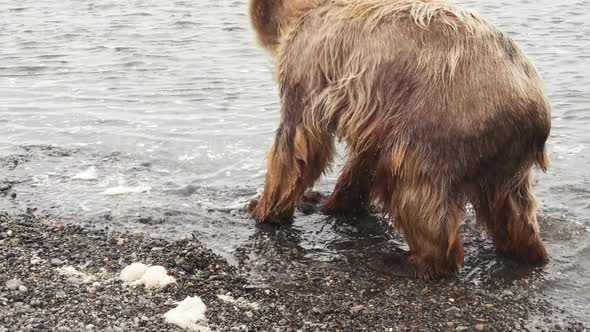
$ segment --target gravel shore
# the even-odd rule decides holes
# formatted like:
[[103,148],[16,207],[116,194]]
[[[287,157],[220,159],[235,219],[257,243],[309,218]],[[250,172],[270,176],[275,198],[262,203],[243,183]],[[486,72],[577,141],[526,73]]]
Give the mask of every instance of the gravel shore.
[[[27,214],[16,215],[0,212],[0,331],[183,331],[165,322],[162,315],[188,296],[199,296],[207,306],[207,321],[201,324],[214,331],[423,331],[586,331],[584,323],[553,307],[542,298],[543,279],[541,273],[532,271],[511,281],[483,273],[476,282],[469,278],[453,278],[431,282],[394,278],[361,264],[356,268],[309,273],[308,268],[289,265],[289,261],[266,261],[258,266],[252,256],[265,245],[272,246],[272,232],[266,234],[264,244],[254,248],[245,247],[238,251],[238,263],[235,267],[206,248],[195,238],[172,241],[145,237],[141,234],[128,234],[85,228]],[[161,289],[125,286],[118,277],[121,270],[133,262],[164,266],[177,282]],[[493,252],[486,248],[477,260],[466,261],[465,273],[475,274]],[[281,280],[253,283],[254,275],[264,281],[264,270],[273,275],[290,275],[293,279],[281,286]],[[63,275],[63,269],[71,265],[80,275]],[[477,239],[467,237],[466,247],[473,246]]]

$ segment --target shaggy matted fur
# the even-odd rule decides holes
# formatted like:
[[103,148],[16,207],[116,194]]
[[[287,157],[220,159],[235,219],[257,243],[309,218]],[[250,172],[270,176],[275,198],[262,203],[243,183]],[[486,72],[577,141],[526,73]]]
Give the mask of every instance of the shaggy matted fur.
[[532,167],[536,164],[545,171],[549,167],[544,147],[550,131],[550,108],[537,72],[510,38],[480,17],[458,9],[442,0],[250,0],[250,16],[260,43],[270,51],[275,60],[282,104],[281,122],[268,157],[268,170],[261,199],[251,205],[253,217],[260,222],[290,219],[297,203],[328,167],[334,154],[334,137],[342,139],[348,147],[348,159],[334,191],[324,204],[327,211],[340,212],[364,210],[374,200],[397,222],[409,244],[408,274],[418,277],[437,277],[459,269],[463,261],[463,249],[458,231],[467,201],[474,205],[479,222],[486,225],[500,253],[531,263],[546,262],[546,253],[540,238],[536,218],[536,201],[531,184]]

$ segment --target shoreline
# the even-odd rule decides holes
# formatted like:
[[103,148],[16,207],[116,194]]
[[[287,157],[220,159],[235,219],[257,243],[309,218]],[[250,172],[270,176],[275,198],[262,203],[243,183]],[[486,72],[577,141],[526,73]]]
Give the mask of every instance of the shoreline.
[[[143,235],[91,229],[69,224],[56,223],[47,218],[0,212],[0,251],[4,259],[0,260],[0,331],[77,331],[84,330],[107,331],[184,331],[164,321],[163,315],[188,296],[199,296],[206,305],[207,328],[214,331],[314,331],[318,330],[337,331],[505,331],[509,330],[538,331],[586,331],[586,324],[550,304],[542,298],[543,274],[531,270],[511,281],[480,271],[493,252],[471,235],[466,237],[467,248],[475,244],[482,253],[467,261],[461,277],[428,282],[389,277],[360,263],[357,268],[336,270],[289,265],[288,261],[256,260],[254,250],[263,251],[277,245],[273,241],[276,232],[262,233],[266,243],[258,247],[238,251],[238,266],[233,266],[207,248],[197,239],[170,240],[149,238]],[[124,286],[118,276],[121,270],[133,262],[164,266],[177,282],[162,289]],[[59,274],[60,268],[70,265],[84,274],[94,276],[93,282],[76,281]],[[17,278],[26,289],[7,290],[6,282]],[[474,274],[481,274],[476,282],[470,277]],[[263,280],[255,286],[251,280]],[[290,275],[289,280],[276,279]]]

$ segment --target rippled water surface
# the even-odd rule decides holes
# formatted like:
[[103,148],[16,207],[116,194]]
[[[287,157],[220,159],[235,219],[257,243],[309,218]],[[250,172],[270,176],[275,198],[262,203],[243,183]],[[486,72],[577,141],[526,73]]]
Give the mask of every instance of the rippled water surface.
[[[238,209],[261,188],[265,171],[264,154],[270,144],[278,119],[277,93],[268,56],[256,46],[248,24],[246,0],[228,1],[121,1],[25,0],[0,2],[0,178],[10,182],[17,197],[0,196],[0,208],[22,212],[27,206],[51,215],[109,227],[139,230],[158,236],[179,237],[192,232],[218,252],[230,257],[234,249],[250,241],[255,231],[251,221]],[[536,185],[548,245],[554,263],[546,267],[551,284],[546,292],[551,299],[581,317],[590,317],[590,241],[585,230],[590,224],[590,23],[590,1],[459,1],[462,6],[478,11],[512,35],[534,62],[546,82],[547,91],[553,106],[553,128],[550,140],[552,167],[550,174],[538,176]],[[293,225],[305,254],[315,261],[331,260],[352,246],[349,242],[369,241],[376,234],[362,236],[320,216],[305,216]],[[323,180],[321,189],[330,190],[334,175]]]

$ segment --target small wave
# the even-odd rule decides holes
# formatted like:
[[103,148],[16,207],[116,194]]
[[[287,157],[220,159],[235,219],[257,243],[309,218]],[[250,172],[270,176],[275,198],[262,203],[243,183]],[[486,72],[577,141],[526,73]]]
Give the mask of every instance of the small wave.
[[123,195],[133,193],[140,193],[148,191],[152,188],[144,186],[131,187],[127,186],[116,186],[118,187],[113,187],[109,188],[102,192],[103,195],[112,196]]

